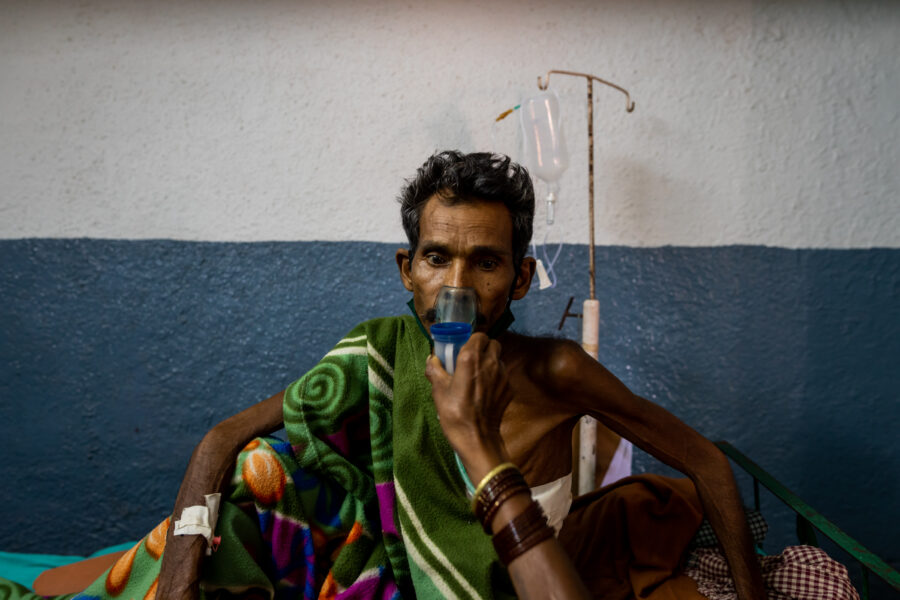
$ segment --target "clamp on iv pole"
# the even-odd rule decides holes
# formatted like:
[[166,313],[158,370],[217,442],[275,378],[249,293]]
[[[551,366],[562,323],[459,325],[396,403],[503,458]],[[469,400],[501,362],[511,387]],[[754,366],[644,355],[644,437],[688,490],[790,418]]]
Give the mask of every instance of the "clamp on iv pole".
[[[590,74],[559,70],[549,70],[545,81],[538,75],[538,88],[544,90],[548,89],[551,74],[555,74],[583,77],[587,79],[587,98],[589,154],[588,166],[589,184],[589,264],[590,298],[583,303],[583,314],[571,313],[570,310],[574,297],[570,298],[559,324],[560,331],[567,317],[582,317],[582,348],[596,360],[598,356],[599,332],[599,302],[596,298],[595,285],[595,270],[594,195],[594,154],[593,125],[593,84],[595,80],[622,92],[626,97],[626,112],[631,113],[635,107],[628,91],[617,85]],[[577,473],[577,491],[579,495],[587,493],[595,489],[600,482],[596,481],[596,456],[597,422],[592,417],[586,416],[580,420],[578,429],[579,445],[579,455]],[[618,455],[624,441],[620,440],[616,455]],[[630,458],[630,446],[628,448]]]

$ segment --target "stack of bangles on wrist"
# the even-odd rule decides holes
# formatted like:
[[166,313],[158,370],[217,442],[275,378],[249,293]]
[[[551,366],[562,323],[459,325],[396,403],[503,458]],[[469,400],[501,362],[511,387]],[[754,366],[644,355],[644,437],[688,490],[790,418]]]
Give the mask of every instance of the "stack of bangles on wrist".
[[[540,505],[532,500],[530,505],[493,536],[493,544],[502,564],[507,565],[513,560],[533,547],[554,535],[553,529],[549,527]],[[518,469],[511,463],[503,463],[490,471],[482,480],[476,489],[473,499],[473,511],[482,524],[486,533],[491,534],[491,524],[502,504],[511,497],[523,493],[530,495],[530,490]]]

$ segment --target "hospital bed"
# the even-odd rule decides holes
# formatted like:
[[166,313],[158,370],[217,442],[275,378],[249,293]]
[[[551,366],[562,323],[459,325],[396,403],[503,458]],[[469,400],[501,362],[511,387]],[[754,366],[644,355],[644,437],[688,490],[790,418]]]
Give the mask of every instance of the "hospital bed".
[[[756,511],[761,511],[761,487],[765,488],[792,510],[795,515],[797,540],[801,544],[819,547],[820,535],[830,540],[849,556],[859,570],[861,577],[860,595],[863,600],[871,600],[873,587],[870,580],[874,576],[882,581],[895,592],[894,596],[900,597],[900,573],[824,517],[758,465],[726,441],[720,441],[715,444],[737,466],[752,478],[753,492],[753,506]],[[43,570],[71,563],[84,557],[0,552],[0,575],[29,587]],[[135,542],[128,542],[99,551],[92,556],[130,548]]]
[[900,573],[828,520],[758,465],[726,441],[718,441],[715,445],[743,471],[753,478],[753,503],[755,510],[759,511],[761,507],[760,485],[765,488],[786,505],[795,513],[797,539],[800,544],[818,547],[820,534],[832,542],[847,554],[860,570],[862,584],[859,590],[862,600],[871,599],[871,584],[870,579],[873,575],[882,580],[896,592],[895,596],[900,597]]

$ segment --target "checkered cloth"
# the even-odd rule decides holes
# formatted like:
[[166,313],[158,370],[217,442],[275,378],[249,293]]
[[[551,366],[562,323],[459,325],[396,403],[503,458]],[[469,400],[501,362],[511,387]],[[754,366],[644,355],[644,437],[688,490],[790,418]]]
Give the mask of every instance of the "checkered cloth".
[[[846,567],[832,559],[821,549],[809,546],[787,547],[781,555],[759,557],[760,565],[767,591],[767,600],[859,600],[859,595],[850,582]],[[700,548],[693,553],[685,573],[697,583],[698,591],[710,600],[733,600],[737,598],[733,580],[724,557],[719,550]]]
[[[768,525],[760,511],[753,509],[745,508],[746,519],[754,541],[757,546],[761,546],[768,529]],[[705,548],[709,547],[714,548],[718,546],[718,541],[713,529],[708,521],[704,518],[692,542],[692,548]]]

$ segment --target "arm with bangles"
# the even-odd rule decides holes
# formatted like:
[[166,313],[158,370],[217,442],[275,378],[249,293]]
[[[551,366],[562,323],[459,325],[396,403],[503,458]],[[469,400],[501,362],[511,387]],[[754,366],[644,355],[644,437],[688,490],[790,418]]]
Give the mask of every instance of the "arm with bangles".
[[[283,426],[283,391],[220,423],[207,433],[195,449],[189,463],[174,506],[173,520],[179,518],[184,508],[195,505],[205,505],[205,494],[224,491],[234,471],[235,459],[243,447],[254,438],[273,433]],[[166,547],[162,559],[157,597],[166,599],[191,600],[199,598],[200,569],[207,545],[206,539],[199,535],[173,536],[174,527],[170,527],[167,536]]]
[[[432,384],[432,392],[443,432],[461,459],[472,481],[481,481],[475,495],[476,504],[484,500],[476,514],[486,518],[485,530],[494,534],[494,541],[501,559],[511,556],[506,565],[519,598],[590,598],[589,593],[565,552],[552,533],[537,506],[519,473],[511,465],[503,466],[509,460],[499,430],[501,418],[509,400],[507,373],[500,360],[500,344],[477,332],[462,349],[457,360],[454,376],[449,375],[435,356],[429,357],[426,368],[426,376]],[[507,487],[512,493],[491,494],[491,487],[505,478],[507,483],[518,476],[518,480]],[[517,530],[526,534],[518,538],[510,535]]]
[[568,399],[578,415],[591,415],[613,431],[664,463],[688,476],[694,483],[706,517],[716,534],[733,576],[740,600],[752,600],[765,597],[765,589],[739,493],[728,459],[707,439],[663,408],[633,393],[611,373],[573,342],[558,341],[549,357],[546,371],[539,375],[554,396]]

